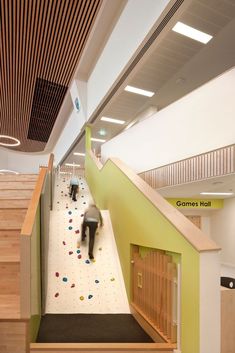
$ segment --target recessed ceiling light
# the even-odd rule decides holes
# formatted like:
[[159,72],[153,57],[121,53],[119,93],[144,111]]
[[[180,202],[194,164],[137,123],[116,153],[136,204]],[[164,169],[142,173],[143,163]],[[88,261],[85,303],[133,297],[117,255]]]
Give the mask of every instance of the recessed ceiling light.
[[14,147],[20,145],[20,141],[16,138],[11,136],[5,135],[0,135],[0,139],[9,139],[15,142],[16,143],[10,143],[12,144],[0,142],[0,145],[10,147]]
[[91,138],[91,141],[98,142],[104,142],[107,140],[96,138]]
[[12,170],[5,169],[1,169],[0,172],[2,174],[9,173],[18,174],[20,173]]
[[80,164],[70,163],[65,163],[66,166],[79,167],[80,167]]
[[232,192],[202,192],[199,194],[204,195],[210,195],[225,196],[229,196],[235,194]]
[[107,134],[106,130],[102,128],[99,130],[99,135],[104,136]]
[[213,37],[213,36],[198,30],[181,22],[177,22],[175,26],[171,29],[174,31],[181,34],[191,38],[202,43],[207,44]]
[[121,125],[125,123],[125,122],[126,121],[117,119],[106,117],[101,117],[101,120],[104,121],[112,123],[119,124]]
[[146,96],[151,97],[156,93],[149,91],[145,90],[135,87],[127,85],[124,90],[130,92]]
[[72,154],[79,156],[85,156],[85,153],[75,152]]

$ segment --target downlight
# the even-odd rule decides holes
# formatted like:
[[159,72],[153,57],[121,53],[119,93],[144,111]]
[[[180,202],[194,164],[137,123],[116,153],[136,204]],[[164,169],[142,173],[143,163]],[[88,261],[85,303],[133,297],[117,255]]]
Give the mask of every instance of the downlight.
[[[16,138],[8,135],[0,135],[0,145],[7,147],[13,147],[18,146],[20,145],[20,141]],[[1,139],[9,139],[13,141],[13,143],[9,143],[1,142]]]

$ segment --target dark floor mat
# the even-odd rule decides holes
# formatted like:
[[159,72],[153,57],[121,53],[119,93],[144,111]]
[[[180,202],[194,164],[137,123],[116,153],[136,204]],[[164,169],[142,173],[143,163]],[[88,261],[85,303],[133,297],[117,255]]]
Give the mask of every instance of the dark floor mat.
[[132,315],[128,314],[47,314],[42,317],[39,331],[37,339],[37,343],[92,343],[96,342],[105,343],[117,342],[118,343],[153,342],[151,338],[147,335],[133,317]]

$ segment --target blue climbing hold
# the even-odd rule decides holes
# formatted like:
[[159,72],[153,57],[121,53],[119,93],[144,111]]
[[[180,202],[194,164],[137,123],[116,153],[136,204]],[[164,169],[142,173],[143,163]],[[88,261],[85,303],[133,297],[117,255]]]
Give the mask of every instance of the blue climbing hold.
[[69,230],[73,230],[71,229],[74,227],[70,226],[68,228]]
[[77,250],[78,255],[80,252],[80,250]]
[[69,280],[65,277],[64,276],[62,280],[64,281],[62,282],[67,282]]

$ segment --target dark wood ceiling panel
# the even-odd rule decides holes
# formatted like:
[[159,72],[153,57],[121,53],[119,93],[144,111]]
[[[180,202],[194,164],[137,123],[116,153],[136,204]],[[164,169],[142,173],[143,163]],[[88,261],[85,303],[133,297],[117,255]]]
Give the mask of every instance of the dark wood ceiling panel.
[[[57,117],[65,95],[65,91],[71,82],[89,34],[101,4],[102,0],[0,0],[0,134],[13,136],[21,140],[21,145],[15,149],[23,151],[43,151]],[[38,90],[38,82],[46,82],[55,87],[61,87],[50,100],[49,95]],[[38,105],[37,100],[43,101],[43,107]]]

